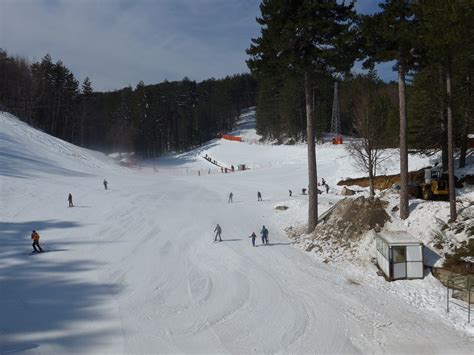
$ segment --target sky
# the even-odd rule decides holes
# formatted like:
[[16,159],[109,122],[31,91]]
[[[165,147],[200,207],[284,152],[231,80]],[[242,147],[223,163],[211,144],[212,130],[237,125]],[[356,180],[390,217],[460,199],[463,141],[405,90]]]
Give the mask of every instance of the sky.
[[[47,53],[51,54],[53,61],[61,60],[81,82],[87,76],[91,79],[94,89],[100,91],[119,89],[129,85],[133,87],[141,80],[146,84],[153,84],[166,80],[180,80],[186,77],[192,80],[201,81],[211,77],[219,78],[238,73],[248,72],[245,49],[249,47],[251,39],[259,36],[259,26],[254,19],[260,15],[258,0],[24,0],[0,0],[0,46],[11,55],[20,55],[34,61],[39,60]],[[359,0],[355,5],[360,13],[371,13],[377,10],[378,0]],[[385,81],[395,78],[391,69],[392,63],[377,67],[379,74]]]

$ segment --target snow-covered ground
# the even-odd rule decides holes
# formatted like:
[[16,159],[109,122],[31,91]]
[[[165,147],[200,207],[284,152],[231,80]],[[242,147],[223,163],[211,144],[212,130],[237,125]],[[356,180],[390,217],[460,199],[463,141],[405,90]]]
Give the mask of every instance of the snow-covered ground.
[[[365,265],[325,264],[291,244],[284,231],[285,227],[306,222],[307,196],[301,195],[301,189],[307,185],[306,152],[304,145],[276,146],[249,143],[256,137],[249,115],[237,129],[249,141],[244,143],[216,140],[194,151],[149,162],[141,169],[129,169],[117,166],[101,154],[76,147],[32,129],[9,115],[0,114],[0,353],[26,352],[45,353],[155,353],[159,352],[228,353],[473,353],[473,327],[465,325],[465,314],[458,309],[447,315],[442,312],[445,290],[431,277],[421,281],[386,283]],[[363,175],[355,171],[343,147],[325,144],[317,147],[319,177],[324,177],[332,188],[330,194],[321,196],[321,213],[338,199],[336,183],[341,177]],[[206,154],[225,165],[247,164],[252,170],[225,174],[202,158]],[[270,230],[270,246],[253,248],[248,237],[252,232],[258,233],[263,224]],[[31,256],[27,254],[31,249],[29,236],[33,228],[39,232],[42,246],[51,252]],[[223,227],[223,243],[213,243],[213,230],[217,222]],[[411,158],[410,170],[429,164],[425,158]],[[68,193],[73,195],[75,208],[67,208]],[[396,172],[399,166],[395,159],[386,172]],[[281,203],[290,207],[285,212],[273,208]],[[229,192],[234,193],[234,204],[226,203]],[[109,181],[109,190],[105,191],[102,184],[104,177]],[[264,201],[257,203],[257,191],[261,191]],[[288,189],[293,190],[293,197],[288,197]],[[436,303],[424,305],[420,300]]]

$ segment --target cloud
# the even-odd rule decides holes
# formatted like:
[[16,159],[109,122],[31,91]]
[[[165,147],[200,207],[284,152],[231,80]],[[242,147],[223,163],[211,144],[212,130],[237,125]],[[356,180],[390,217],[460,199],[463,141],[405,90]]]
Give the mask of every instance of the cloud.
[[186,76],[195,80],[202,80],[211,77],[222,77],[229,74],[247,72],[245,50],[250,44],[250,39],[258,35],[260,29],[254,18],[258,15],[258,2],[251,0],[160,0],[156,1],[68,0],[1,0],[0,5],[0,45],[11,54],[17,54],[38,60],[49,52],[55,60],[62,60],[80,80],[90,77],[96,90],[110,90],[137,84],[141,79],[146,83],[156,83],[165,79],[179,80]]
[[[245,49],[249,47],[251,38],[259,36],[259,26],[254,19],[260,14],[257,0],[41,0],[0,0],[0,46],[13,55],[17,54],[38,61],[49,52],[55,60],[62,60],[81,82],[88,75],[96,90],[114,90],[130,85],[135,86],[141,79],[148,85],[166,80],[180,80],[185,76],[198,81],[213,77],[217,78],[236,73],[247,72]],[[361,13],[372,13],[378,10],[379,0],[357,0],[356,10]],[[378,66],[379,76],[385,80],[392,80],[391,63]]]

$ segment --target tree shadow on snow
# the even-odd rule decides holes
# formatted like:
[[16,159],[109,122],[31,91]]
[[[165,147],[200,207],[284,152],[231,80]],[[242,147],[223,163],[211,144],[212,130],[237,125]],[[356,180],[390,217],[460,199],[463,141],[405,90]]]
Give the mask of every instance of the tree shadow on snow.
[[[37,229],[40,233],[50,229],[78,227],[76,222],[47,221],[32,221],[20,223],[0,222],[0,304],[0,355],[34,349],[45,351],[53,349],[62,352],[89,352],[97,346],[107,344],[107,340],[120,331],[111,326],[87,327],[98,322],[104,324],[111,320],[101,311],[101,307],[106,308],[112,298],[120,292],[120,286],[114,283],[93,281],[86,278],[70,277],[97,269],[101,265],[95,261],[84,259],[64,260],[64,258],[51,258],[46,255],[29,256],[11,252],[18,249],[31,248],[29,237],[32,229]],[[53,248],[62,251],[68,249]]]
[[0,222],[0,245],[2,246],[0,249],[0,256],[10,248],[16,246],[30,246],[31,242],[30,237],[32,230],[37,230],[41,237],[43,231],[50,229],[62,229],[75,228],[81,226],[78,223],[70,221],[46,220],[34,220],[36,221],[14,222]]

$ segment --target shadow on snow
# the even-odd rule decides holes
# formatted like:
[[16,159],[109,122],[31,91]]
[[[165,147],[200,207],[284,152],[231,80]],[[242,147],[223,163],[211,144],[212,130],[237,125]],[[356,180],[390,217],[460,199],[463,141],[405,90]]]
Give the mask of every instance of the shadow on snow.
[[[46,221],[32,221],[20,223],[0,222],[0,291],[0,355],[35,349],[41,350],[43,346],[47,345],[59,352],[85,352],[97,345],[106,343],[107,338],[119,331],[110,326],[93,329],[96,322],[108,322],[106,315],[101,313],[100,308],[110,303],[110,299],[120,292],[119,285],[112,283],[85,280],[70,277],[99,268],[100,264],[87,259],[66,261],[59,261],[46,254],[37,257],[18,254],[19,249],[32,248],[29,238],[32,228],[43,232],[49,229],[67,229],[79,226],[76,222]],[[50,249],[59,251],[58,247]]]

